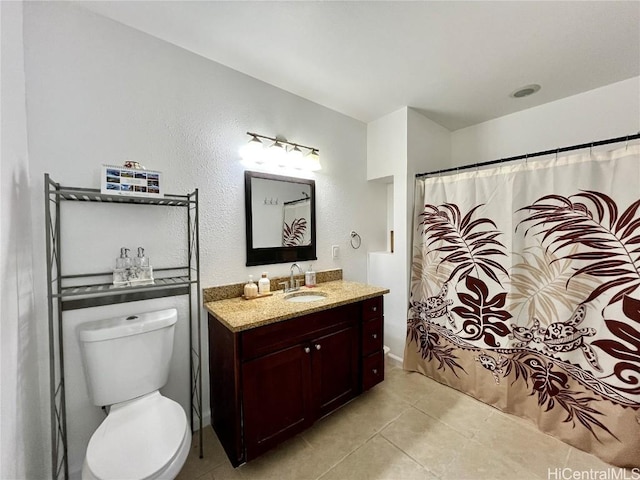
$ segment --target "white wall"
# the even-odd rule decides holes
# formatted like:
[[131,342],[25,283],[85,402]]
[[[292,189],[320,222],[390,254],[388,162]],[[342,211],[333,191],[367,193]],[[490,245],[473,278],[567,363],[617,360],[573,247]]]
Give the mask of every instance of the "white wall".
[[406,286],[407,266],[405,261],[406,255],[406,199],[407,184],[406,180],[407,170],[407,107],[403,108],[367,124],[367,177],[371,182],[387,184],[387,190],[380,195],[388,202],[386,206],[387,213],[385,218],[392,219],[392,225],[387,225],[387,230],[394,230],[395,245],[394,254],[386,251],[373,252],[369,253],[368,274],[368,282],[389,289],[390,293],[384,297],[384,344],[390,347],[392,355],[401,356],[404,342],[404,332],[406,328]]
[[407,236],[409,257],[409,263],[413,255],[411,251],[412,245],[412,228],[414,208],[415,175],[422,172],[448,168],[450,164],[451,154],[451,132],[413,109],[409,107],[408,112],[407,155],[407,221],[410,231]]
[[[43,232],[42,176],[45,171],[63,185],[97,187],[99,168],[104,163],[120,164],[126,159],[136,160],[148,168],[163,171],[167,193],[185,193],[199,187],[202,287],[244,281],[250,273],[256,277],[265,269],[272,276],[288,274],[289,264],[245,268],[244,173],[237,150],[248,141],[247,130],[318,147],[324,169],[312,175],[316,182],[318,260],[313,263],[316,270],[341,267],[347,280],[366,281],[367,251],[385,249],[385,216],[374,214],[385,210],[385,186],[366,182],[366,125],[127,27],[65,3],[25,3],[25,51],[27,106],[34,231]],[[69,272],[110,270],[120,246],[144,246],[154,267],[169,266],[184,258],[184,213],[156,207],[64,205],[63,269]],[[186,299],[182,297],[74,311],[66,317],[66,353],[71,471],[79,469],[87,440],[101,419],[100,411],[88,404],[75,332],[76,326],[89,320],[176,305],[181,315],[170,379],[163,392],[189,409]],[[44,237],[39,234],[34,243],[34,281],[37,310],[45,311]],[[205,415],[209,410],[206,335],[203,355]],[[356,230],[363,239],[359,250],[349,247],[349,231]],[[331,257],[331,245],[341,246],[338,260]],[[38,317],[38,330],[45,332],[45,316]]]
[[637,133],[640,129],[640,76],[629,79],[573,96],[455,131],[452,135],[452,165],[458,166],[585,143]]
[[385,344],[391,348],[391,354],[399,358],[403,356],[406,331],[406,317],[409,295],[413,214],[414,204],[413,192],[415,174],[423,169],[446,168],[450,157],[450,131],[410,108],[405,107],[367,125],[368,179],[393,183],[387,194],[392,197],[386,206],[392,213],[387,216],[393,221],[395,253],[375,252],[369,254],[369,282],[389,288],[390,292],[385,298]]
[[30,182],[25,99],[25,84],[23,46],[23,15],[21,2],[0,2],[1,42],[1,127],[0,226],[1,267],[0,326],[0,479],[25,478],[34,479],[47,477],[45,465],[50,456],[42,441],[43,429],[43,415],[48,415],[48,410],[40,399],[48,396],[48,386],[39,382],[47,373],[39,371],[38,342],[46,328],[34,310],[33,265],[31,246],[33,239],[30,221],[32,210],[30,190],[33,186]]

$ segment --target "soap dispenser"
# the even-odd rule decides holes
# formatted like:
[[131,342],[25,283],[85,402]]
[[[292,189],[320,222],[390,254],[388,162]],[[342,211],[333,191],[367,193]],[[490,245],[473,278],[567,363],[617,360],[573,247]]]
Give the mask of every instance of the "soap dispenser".
[[150,265],[149,257],[145,256],[143,247],[138,247],[137,257],[134,258],[134,263],[136,274],[140,284],[152,284],[154,283],[152,267]]
[[137,256],[134,260],[134,262],[135,266],[140,267],[149,267],[149,258],[144,255],[144,248],[139,246],[137,252]]
[[312,270],[312,264],[309,264],[308,270],[305,274],[305,286],[308,287],[312,287],[316,286],[316,272]]
[[270,281],[267,275],[267,272],[262,272],[262,276],[258,282],[258,292],[261,296],[270,292]]
[[116,267],[113,273],[113,284],[117,286],[125,286],[129,284],[130,270],[132,263],[132,259],[128,256],[130,249],[123,247],[120,250],[120,257],[116,258]]
[[257,297],[258,293],[258,288],[256,284],[254,283],[253,279],[253,275],[249,275],[249,281],[244,287],[244,296],[247,300],[248,299]]
[[129,256],[130,249],[125,247],[120,248],[120,257],[116,259],[116,269],[120,269],[129,268],[132,266],[132,260]]

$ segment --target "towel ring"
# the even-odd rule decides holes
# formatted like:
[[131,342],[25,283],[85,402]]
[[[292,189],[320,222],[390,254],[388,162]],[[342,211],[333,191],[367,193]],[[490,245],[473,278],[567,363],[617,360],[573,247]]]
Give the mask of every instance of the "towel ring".
[[352,247],[352,248],[357,249],[361,246],[361,239],[360,235],[356,232],[351,230],[350,234],[351,240],[350,238],[350,243]]

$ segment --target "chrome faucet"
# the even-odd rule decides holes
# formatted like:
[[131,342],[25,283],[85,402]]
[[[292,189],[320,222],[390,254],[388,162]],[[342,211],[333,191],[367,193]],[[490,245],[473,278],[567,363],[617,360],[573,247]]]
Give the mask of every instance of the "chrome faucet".
[[297,263],[293,263],[290,269],[289,291],[295,291],[299,290],[300,286],[297,282],[299,281],[294,281],[294,267],[298,269],[299,274],[303,274],[303,272],[301,268]]

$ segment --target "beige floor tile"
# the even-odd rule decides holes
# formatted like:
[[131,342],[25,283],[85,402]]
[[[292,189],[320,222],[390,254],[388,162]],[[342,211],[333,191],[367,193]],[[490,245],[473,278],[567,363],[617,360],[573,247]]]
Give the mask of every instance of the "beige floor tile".
[[479,443],[473,440],[469,440],[458,449],[455,457],[441,476],[441,480],[541,480],[539,476],[495,451],[490,447]]
[[411,408],[387,426],[380,434],[413,458],[428,470],[438,476],[443,476],[451,462],[456,459],[459,451],[469,440],[452,428],[417,409]]
[[408,409],[412,408],[409,404],[391,395],[384,390],[375,387],[339,410],[322,419],[301,435],[313,448],[322,452],[324,458],[332,464],[336,463],[359,447]]
[[[391,367],[384,382],[332,414],[316,423],[313,427],[257,459],[236,469],[232,467],[211,427],[204,427],[205,458],[198,459],[198,435],[194,436],[191,451],[178,480],[325,480],[390,479],[394,480],[439,478],[443,480],[501,480],[548,480],[549,468],[569,468],[575,471],[602,471],[614,468],[595,457],[572,447],[537,430],[530,422],[501,412],[466,395],[418,374]],[[631,480],[633,472],[629,470],[621,473]]]
[[360,448],[348,456],[323,476],[320,480],[386,480],[423,480],[435,478],[420,465],[395,446],[377,434]]
[[392,369],[402,369],[402,362],[393,359],[389,356],[385,356],[385,372]]
[[267,480],[271,479],[284,480],[314,480],[332,467],[332,463],[326,452],[312,448],[301,436],[297,436],[259,457],[237,468],[243,479],[252,480]]
[[432,388],[429,393],[413,405],[428,415],[450,426],[467,438],[473,438],[479,431],[483,429],[485,424],[494,414],[494,408],[453,389],[433,382],[437,385]]
[[428,393],[431,382],[436,383],[419,373],[406,371],[400,368],[397,368],[385,371],[385,378],[383,382],[376,387],[386,391],[408,403],[413,404]]
[[214,477],[212,472],[209,472],[197,478],[197,480],[214,480]]
[[375,426],[375,421],[371,424],[367,422],[362,422],[354,415],[350,415],[343,409],[323,419],[306,431],[301,434],[305,441],[313,448],[321,451],[332,465],[336,463],[353,451],[359,447],[376,433],[381,427]]
[[334,413],[339,413],[343,411],[369,425],[370,428],[376,432],[380,430],[388,423],[399,416],[405,411],[410,408],[410,404],[379,385],[364,393],[345,406],[339,411]]
[[224,450],[211,426],[203,427],[203,438],[204,456],[201,460],[199,457],[199,435],[197,431],[193,436],[191,448],[187,459],[183,468],[176,478],[176,480],[193,480],[209,472],[214,468],[228,461]]
[[210,477],[205,477],[197,480],[243,480],[243,477],[241,473],[237,468],[233,468],[229,461],[215,468],[209,473]]
[[561,467],[566,461],[570,446],[553,437],[532,429],[526,428],[520,423],[506,416],[495,415],[486,422],[485,428],[478,432],[474,440],[481,444],[486,452],[491,452],[495,455],[507,459],[520,465],[526,470],[530,471],[542,478],[547,478],[548,468]]
[[532,420],[508,413],[506,413],[494,407],[493,412],[493,416],[499,416],[507,418],[514,422],[518,425],[518,430],[522,429],[530,431],[542,435],[546,435],[538,429]]

